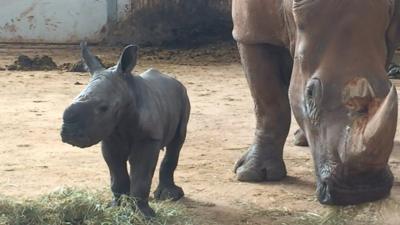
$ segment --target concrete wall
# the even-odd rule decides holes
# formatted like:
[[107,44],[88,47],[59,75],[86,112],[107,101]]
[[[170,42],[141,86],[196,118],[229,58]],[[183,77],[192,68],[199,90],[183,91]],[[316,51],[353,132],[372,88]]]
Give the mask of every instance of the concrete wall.
[[178,44],[189,42],[205,42],[211,38],[230,37],[231,24],[230,17],[230,8],[231,0],[0,0],[0,42],[23,42],[46,43],[76,43],[82,40],[98,43],[104,41],[115,43],[121,42],[126,43],[134,42],[144,45]]
[[111,20],[120,21],[125,19],[131,11],[130,5],[130,0],[32,0],[0,0],[0,42],[17,42],[62,43],[74,43],[85,39],[94,42],[100,42],[106,37],[108,29],[107,25]]

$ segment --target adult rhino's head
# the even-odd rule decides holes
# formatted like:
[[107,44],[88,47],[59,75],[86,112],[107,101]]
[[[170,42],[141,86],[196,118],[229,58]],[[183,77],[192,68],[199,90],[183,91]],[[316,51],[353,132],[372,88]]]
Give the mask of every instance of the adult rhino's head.
[[129,106],[135,104],[133,94],[128,87],[132,77],[131,72],[136,64],[137,52],[137,47],[132,45],[126,47],[123,52],[117,65],[108,69],[103,68],[99,61],[91,54],[85,43],[81,43],[82,57],[87,66],[92,77],[89,83],[79,95],[74,99],[72,104],[66,109],[63,115],[63,122],[61,134],[62,141],[72,145],[83,148],[91,146],[99,142],[110,135],[120,121]]
[[393,177],[388,166],[388,160],[392,150],[397,121],[397,94],[395,88],[386,77],[386,68],[393,53],[399,34],[399,2],[394,0],[293,0],[291,7],[295,31],[292,35],[292,50],[294,58],[290,95],[291,104],[296,118],[305,133],[312,150],[318,182],[317,188],[319,201],[326,204],[352,204],[379,199],[389,194],[393,181]]

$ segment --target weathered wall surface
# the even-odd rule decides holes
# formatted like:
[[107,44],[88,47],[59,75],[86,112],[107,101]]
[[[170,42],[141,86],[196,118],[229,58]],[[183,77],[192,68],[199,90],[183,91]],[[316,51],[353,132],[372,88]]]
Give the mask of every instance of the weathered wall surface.
[[226,39],[231,37],[231,21],[230,10],[231,0],[70,0],[66,1],[54,0],[0,0],[0,42],[55,43],[77,43],[82,40],[98,43],[105,41],[111,43],[129,43],[133,42],[143,45],[179,45],[203,43],[217,39]]
[[120,42],[124,43],[131,42],[135,42],[144,45],[188,45],[199,44],[220,39],[230,39],[232,27],[231,16],[231,0],[131,0],[131,16],[126,20],[117,24],[114,28],[109,40],[113,42]]
[[[127,8],[130,4],[130,0],[70,0],[66,1],[54,0],[0,0],[0,42],[23,42],[46,43],[71,43],[86,39],[92,42],[99,42],[103,40],[107,34],[107,29],[110,18],[123,19],[131,12]],[[115,6],[115,12],[111,12],[113,3]]]

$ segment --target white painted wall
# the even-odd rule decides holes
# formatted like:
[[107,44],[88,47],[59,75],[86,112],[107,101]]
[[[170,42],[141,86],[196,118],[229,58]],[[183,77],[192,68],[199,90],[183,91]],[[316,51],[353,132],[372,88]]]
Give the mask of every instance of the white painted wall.
[[[118,21],[127,17],[130,11],[130,0],[0,0],[0,42],[25,42],[48,43],[75,43],[83,40],[87,40],[91,42],[99,42],[105,37],[110,16]],[[117,4],[116,11],[109,10],[110,4]]]

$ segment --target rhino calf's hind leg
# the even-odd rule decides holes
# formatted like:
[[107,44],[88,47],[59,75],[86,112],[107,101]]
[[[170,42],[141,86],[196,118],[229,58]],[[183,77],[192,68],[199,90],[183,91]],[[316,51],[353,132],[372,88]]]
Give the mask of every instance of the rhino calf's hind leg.
[[167,147],[165,155],[163,160],[161,164],[159,175],[159,184],[157,188],[154,193],[155,198],[159,200],[167,200],[167,199],[176,201],[183,197],[184,195],[183,189],[175,184],[174,179],[174,172],[177,166],[179,158],[180,151],[184,142],[186,134],[186,126],[183,131],[181,130]]
[[236,164],[234,169],[239,181],[256,182],[280,180],[286,176],[286,170],[283,158],[283,146],[287,137],[289,129],[291,117],[288,96],[288,76],[290,76],[290,71],[286,71],[285,62],[282,57],[287,53],[282,49],[267,44],[247,45],[239,43],[238,45],[242,63],[255,105],[256,123],[255,137],[252,145]]

